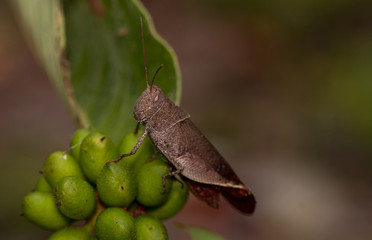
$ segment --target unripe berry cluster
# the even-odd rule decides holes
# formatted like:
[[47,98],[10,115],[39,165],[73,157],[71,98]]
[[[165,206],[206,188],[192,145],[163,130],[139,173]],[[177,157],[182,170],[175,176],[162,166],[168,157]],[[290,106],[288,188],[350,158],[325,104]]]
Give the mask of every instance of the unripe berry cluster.
[[44,162],[43,174],[38,181],[33,192],[24,197],[22,206],[24,216],[31,222],[42,228],[55,231],[49,239],[53,240],[64,239],[82,240],[89,239],[140,239],[168,239],[167,230],[161,221],[170,218],[179,212],[187,201],[188,193],[187,185],[180,179],[166,178],[164,186],[163,177],[170,172],[170,167],[167,162],[160,154],[154,156],[155,148],[147,137],[135,155],[124,158],[120,161],[106,164],[108,161],[118,159],[121,154],[129,153],[140,136],[134,133],[129,133],[124,136],[117,147],[109,137],[100,133],[84,129],[80,129],[75,132],[70,144],[70,154],[60,151],[50,154]]

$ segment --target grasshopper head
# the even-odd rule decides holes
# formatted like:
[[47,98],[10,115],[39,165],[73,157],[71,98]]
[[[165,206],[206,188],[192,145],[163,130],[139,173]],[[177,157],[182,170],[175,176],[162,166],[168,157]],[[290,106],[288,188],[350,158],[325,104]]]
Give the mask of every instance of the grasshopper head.
[[137,122],[141,123],[146,124],[147,122],[161,107],[166,98],[163,92],[159,87],[155,85],[152,85],[147,87],[145,91],[141,94],[136,103],[134,109],[134,116],[137,121]]
[[138,123],[146,124],[154,115],[161,107],[166,99],[167,99],[164,94],[162,90],[158,86],[152,85],[158,72],[164,65],[162,64],[159,66],[154,75],[151,84],[149,83],[148,78],[147,64],[146,59],[144,39],[143,28],[142,17],[140,17],[141,29],[142,43],[143,55],[144,59],[145,71],[146,81],[147,87],[140,96],[137,101],[134,108],[134,116]]

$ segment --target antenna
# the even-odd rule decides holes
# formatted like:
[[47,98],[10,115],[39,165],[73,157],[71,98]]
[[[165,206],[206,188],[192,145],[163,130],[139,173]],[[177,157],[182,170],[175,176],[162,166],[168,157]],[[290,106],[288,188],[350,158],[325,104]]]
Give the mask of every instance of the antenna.
[[150,91],[151,93],[151,88],[155,79],[156,76],[160,69],[164,67],[164,64],[161,64],[156,71],[153,77],[150,87]]
[[[142,16],[140,16],[141,33],[142,41],[142,46],[144,61],[145,68],[146,80],[147,87],[149,87],[148,75],[147,64],[145,51],[144,36],[143,29],[143,25]],[[151,89],[150,90],[151,92]]]

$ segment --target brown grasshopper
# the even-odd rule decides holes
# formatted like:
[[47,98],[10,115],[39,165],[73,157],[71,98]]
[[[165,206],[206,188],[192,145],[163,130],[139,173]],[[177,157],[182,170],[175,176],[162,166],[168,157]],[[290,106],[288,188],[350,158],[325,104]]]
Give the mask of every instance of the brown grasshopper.
[[252,193],[241,181],[230,166],[194,124],[190,119],[190,115],[167,98],[159,87],[153,84],[156,75],[162,66],[159,67],[155,73],[151,84],[149,84],[148,77],[144,43],[142,18],[140,18],[141,23],[142,43],[145,66],[147,87],[140,96],[137,101],[134,108],[134,116],[137,122],[145,126],[144,132],[130,153],[123,155],[113,162],[118,161],[124,157],[135,154],[145,138],[148,135],[156,147],[168,160],[173,166],[175,170],[163,177],[179,174],[183,176],[186,182],[195,196],[214,208],[218,208],[220,193],[237,209],[246,214],[252,214],[255,208],[255,199]]

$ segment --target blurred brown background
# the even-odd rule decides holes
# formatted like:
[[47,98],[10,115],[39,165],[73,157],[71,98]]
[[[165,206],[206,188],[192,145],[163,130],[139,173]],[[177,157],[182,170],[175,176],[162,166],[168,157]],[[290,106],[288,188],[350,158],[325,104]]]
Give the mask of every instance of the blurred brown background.
[[[147,0],[143,2],[152,15],[158,31],[173,47],[179,58],[183,78],[182,105],[191,115],[193,120],[218,148],[245,182],[255,193],[258,203],[255,214],[249,217],[240,215],[223,200],[220,210],[211,209],[191,196],[188,204],[178,216],[166,222],[172,239],[188,239],[187,234],[178,231],[175,223],[200,225],[218,233],[228,239],[369,239],[372,235],[372,107],[372,1],[354,0],[329,1],[311,0],[297,1],[251,0],[218,0],[164,1]],[[34,187],[45,157],[54,150],[66,150],[75,127],[65,107],[48,80],[44,71],[31,51],[8,3],[0,1],[0,151],[1,155],[0,168],[0,239],[46,239],[49,233],[32,225],[20,216],[22,198]]]

